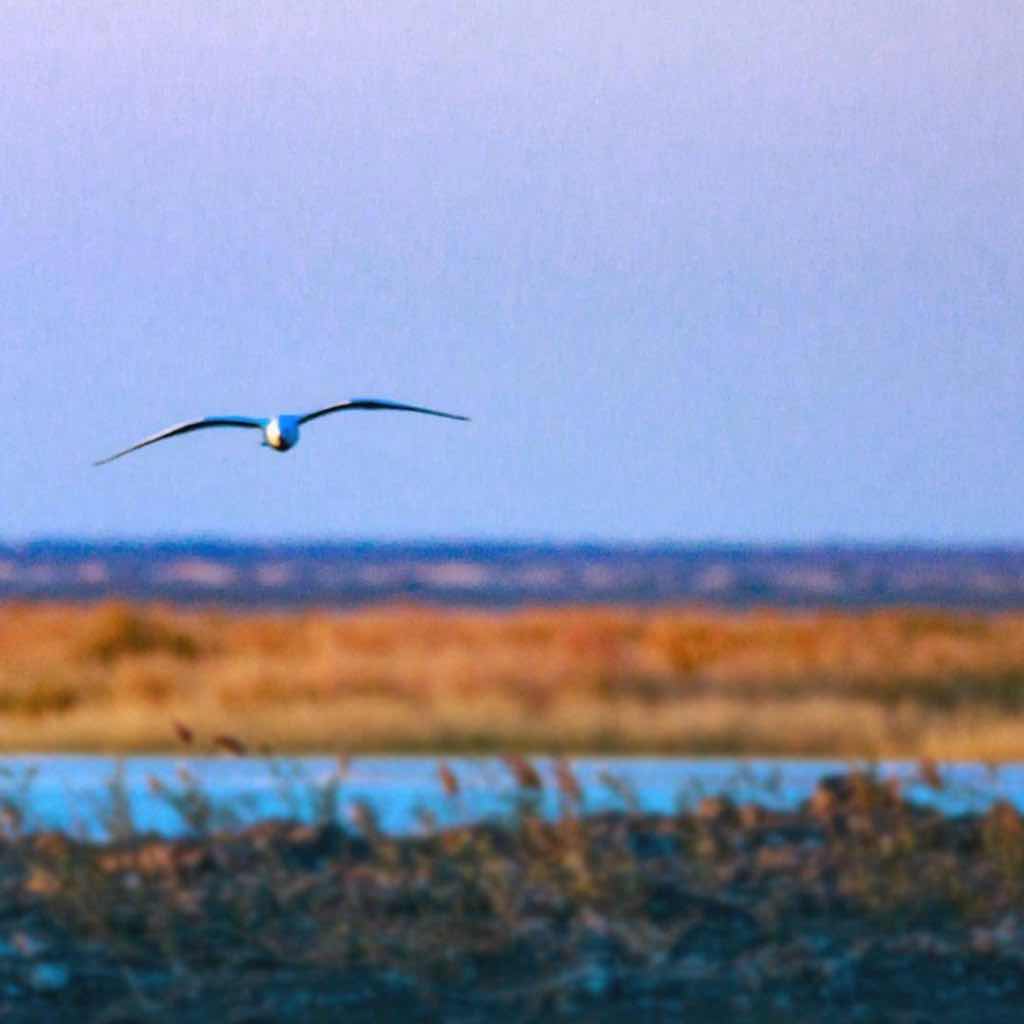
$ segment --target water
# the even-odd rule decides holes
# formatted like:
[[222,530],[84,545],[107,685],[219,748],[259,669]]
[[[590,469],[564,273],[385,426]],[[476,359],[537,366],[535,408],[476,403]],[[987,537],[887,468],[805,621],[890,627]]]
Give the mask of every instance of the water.
[[[122,758],[68,755],[26,755],[0,759],[0,802],[18,809],[25,829],[56,828],[95,838],[129,826],[169,836],[185,834],[190,827],[176,806],[195,793],[204,793],[212,810],[211,827],[239,827],[276,816],[315,821],[328,808],[342,821],[360,817],[354,812],[361,804],[371,810],[381,830],[396,835],[506,815],[514,810],[518,794],[509,770],[500,760],[489,758],[453,758],[446,761],[459,780],[459,794],[446,795],[434,757],[360,757],[343,766],[331,758],[192,758],[149,756]],[[584,812],[630,807],[668,813],[708,795],[725,795],[783,809],[805,800],[821,777],[858,767],[850,762],[824,760],[640,758],[572,758],[571,767],[582,787]],[[938,791],[921,780],[914,762],[883,762],[871,767],[883,778],[899,777],[909,798],[936,805],[950,814],[983,809],[996,799],[1007,799],[1024,811],[1024,764],[1007,764],[995,769],[974,762],[941,766],[943,785]],[[551,760],[534,759],[546,785],[536,800],[542,814],[558,814],[559,802]]]

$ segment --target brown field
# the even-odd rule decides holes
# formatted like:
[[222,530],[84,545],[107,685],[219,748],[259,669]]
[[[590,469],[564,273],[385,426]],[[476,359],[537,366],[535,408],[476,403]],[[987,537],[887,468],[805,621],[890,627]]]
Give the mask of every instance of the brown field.
[[186,723],[204,749],[220,735],[236,737],[254,749],[348,751],[493,751],[715,753],[1003,759],[1024,758],[1024,615],[901,611],[850,613],[721,612],[688,608],[651,610],[563,608],[509,612],[445,611],[405,607],[358,611],[256,614],[120,604],[85,606],[9,604],[0,617],[0,750],[155,751],[179,746],[174,722]]

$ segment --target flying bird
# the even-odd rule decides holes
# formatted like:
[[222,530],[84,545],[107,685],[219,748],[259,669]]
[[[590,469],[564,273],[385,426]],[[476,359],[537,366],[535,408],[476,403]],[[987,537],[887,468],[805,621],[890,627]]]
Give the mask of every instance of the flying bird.
[[412,412],[467,422],[467,417],[423,407],[379,399],[358,398],[330,405],[302,415],[281,414],[270,418],[258,418],[239,416],[211,416],[176,424],[149,436],[123,450],[95,462],[96,466],[103,465],[137,450],[168,438],[206,428],[229,427],[260,430],[262,436],[262,445],[279,452],[287,452],[299,442],[300,427],[309,422],[332,413],[354,410],[387,410]]

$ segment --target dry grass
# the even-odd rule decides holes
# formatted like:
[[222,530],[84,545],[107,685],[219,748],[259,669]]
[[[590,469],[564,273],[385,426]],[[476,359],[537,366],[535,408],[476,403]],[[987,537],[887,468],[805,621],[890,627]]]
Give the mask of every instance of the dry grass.
[[[1024,819],[1009,803],[954,818],[905,800],[897,785],[864,772],[827,777],[800,807],[783,811],[715,796],[670,816],[621,811],[580,816],[580,787],[568,760],[558,765],[554,783],[562,814],[550,821],[537,812],[546,782],[526,757],[504,759],[518,789],[506,815],[476,825],[437,830],[425,819],[419,835],[392,838],[381,833],[368,810],[343,827],[336,818],[345,775],[314,787],[316,821],[266,821],[243,830],[211,828],[208,795],[186,778],[153,791],[181,813],[188,834],[173,841],[137,831],[116,777],[111,783],[111,837],[93,844],[59,833],[21,835],[11,814],[0,848],[0,896],[4,904],[0,984],[8,995],[4,1022],[68,1021],[263,1024],[397,1021],[512,1024],[582,1020],[605,1024],[685,1020],[857,1024],[934,1020],[1004,1024],[1019,1021],[1024,979]],[[459,800],[461,776],[440,767],[450,799]]]
[[518,750],[719,753],[1007,759],[1024,757],[1024,614],[974,615],[899,610],[858,614],[564,608],[503,613],[395,608],[347,613],[247,614],[108,604],[93,606],[7,605],[0,617],[0,749],[148,750],[175,747],[174,720],[186,722],[202,737],[230,734],[279,750]]

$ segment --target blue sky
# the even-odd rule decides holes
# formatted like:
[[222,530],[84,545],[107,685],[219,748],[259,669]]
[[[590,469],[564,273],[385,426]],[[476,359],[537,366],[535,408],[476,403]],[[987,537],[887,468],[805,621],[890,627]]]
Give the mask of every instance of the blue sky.
[[[576,2],[126,2],[40,3],[0,5],[5,74],[0,106],[0,397],[6,410],[0,466],[0,535],[319,537],[495,537],[793,541],[829,539],[1024,540],[1024,116],[1024,20],[1013,2]],[[362,393],[431,404],[474,416],[472,425],[378,413],[320,420],[286,457],[259,449],[250,435],[224,431],[179,438],[98,470],[90,461],[169,423],[201,414],[295,411]]]

